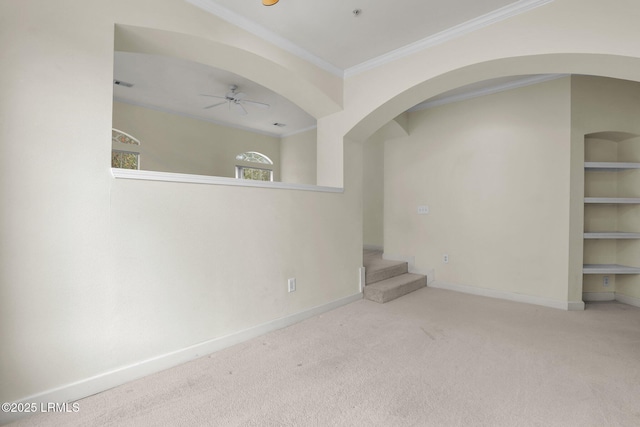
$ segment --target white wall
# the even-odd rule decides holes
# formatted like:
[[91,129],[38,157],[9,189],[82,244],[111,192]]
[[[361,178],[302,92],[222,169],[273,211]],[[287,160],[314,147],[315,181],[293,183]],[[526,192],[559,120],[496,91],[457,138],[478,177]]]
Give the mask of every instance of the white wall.
[[265,135],[219,125],[213,123],[114,101],[113,108],[113,127],[134,136],[142,142],[137,148],[141,154],[141,169],[146,170],[227,177],[235,177],[236,155],[249,151],[258,151],[273,160],[274,180],[280,181],[280,138]]
[[[566,301],[567,285],[569,205],[570,105],[570,78],[564,78],[409,114],[409,136],[385,143],[384,232],[385,254],[389,256],[415,256],[416,269],[423,270],[435,269],[435,280],[446,284],[461,285],[532,296],[552,301]],[[429,205],[429,215],[417,215],[417,205]],[[449,254],[449,264],[443,264],[443,254]]]
[[[242,46],[234,66],[265,72],[278,68],[264,85],[273,89],[294,87],[302,105],[330,106],[331,90],[316,98],[334,79],[293,56],[216,19],[181,0],[165,0],[160,8],[143,1],[79,2],[75,1],[9,0],[0,3],[1,38],[0,125],[0,196],[2,203],[0,218],[0,401],[41,398],[76,399],[78,384],[108,380],[103,386],[131,378],[117,375],[120,369],[186,350],[191,346],[358,294],[358,269],[361,264],[361,147],[357,144],[344,147],[350,160],[344,194],[113,179],[110,172],[114,23],[122,23],[189,34],[211,41],[201,54],[222,61],[234,52],[233,44]],[[286,278],[297,277],[297,292],[286,293]],[[231,43],[218,56],[221,40]],[[246,53],[253,50],[262,51],[262,58]],[[197,48],[183,50],[197,57]],[[286,67],[270,62],[269,58],[284,62]],[[246,77],[251,73],[231,70]],[[255,56],[259,66],[250,61]]]
[[[0,118],[0,197],[2,201],[0,252],[0,400],[20,399],[174,351],[205,339],[211,339],[354,293],[357,286],[353,271],[361,264],[362,224],[362,146],[352,140],[362,141],[401,112],[429,97],[461,85],[503,75],[535,73],[589,73],[640,81],[640,28],[637,24],[637,2],[626,0],[556,0],[530,12],[410,54],[344,81],[181,0],[164,0],[161,7],[144,0],[115,0],[108,2],[7,0],[0,2]],[[133,38],[121,44],[123,50],[171,54],[234,72],[289,98],[318,119],[318,185],[345,185],[345,194],[320,194],[291,191],[114,180],[109,173],[114,25]],[[487,202],[492,196],[485,188],[459,199],[436,194],[454,206],[458,199],[474,205],[463,228],[481,241],[454,235],[476,247],[488,242],[499,248],[489,261],[495,266],[508,247],[522,247],[525,252],[513,252],[499,284],[489,278],[486,269],[464,249],[452,256],[452,263],[470,261],[462,277],[443,271],[444,277],[462,281],[477,271],[484,272],[474,283],[572,300],[583,289],[574,260],[534,273],[545,284],[532,290],[531,281],[507,283],[506,277],[519,278],[512,266],[528,266],[539,239],[553,236],[526,231],[524,236],[506,235],[493,217],[482,225],[501,234],[500,242],[483,228],[475,229],[478,214],[496,213],[510,228],[519,221],[537,220],[529,195],[545,206],[559,206],[558,197],[566,188],[556,180],[571,160],[571,189],[580,178],[573,167],[582,153],[572,139],[570,160],[564,146],[549,147],[558,132],[551,116],[538,147],[520,142],[531,162],[489,171],[483,182],[494,180],[498,194],[517,198],[501,212]],[[501,172],[533,178],[539,169],[534,161],[551,171],[552,190],[539,191],[532,183],[518,188],[497,179]],[[447,185],[462,188],[474,159],[462,157],[456,174],[444,170]],[[283,295],[281,279],[293,273],[310,281],[294,295]],[[507,151],[492,151],[484,163],[496,164],[502,154],[518,157],[503,138],[489,140]],[[568,263],[571,286],[558,296],[555,280]],[[263,258],[254,247],[243,257],[250,243],[271,245]],[[571,210],[578,209],[580,196],[571,193]],[[461,138],[460,154],[475,153]],[[426,254],[416,260],[425,264],[440,253]],[[212,261],[222,250],[229,258],[220,264]],[[211,218],[228,221],[225,230],[212,223]],[[420,183],[444,179],[430,171],[431,181],[422,178]],[[553,148],[553,155],[543,161],[541,153]],[[172,246],[186,248],[184,254],[167,249]],[[571,221],[571,237],[581,231]],[[418,199],[407,201],[407,209],[413,210]],[[557,230],[569,233],[561,223],[553,223]],[[257,230],[245,228],[253,222],[263,227]],[[564,214],[555,209],[551,223]],[[268,296],[255,306],[256,294]],[[431,204],[431,194],[417,194]],[[246,296],[249,306],[237,307]],[[509,212],[523,215],[512,220]],[[255,281],[259,270],[264,280]]]
[[281,138],[280,145],[281,178],[282,182],[315,185],[317,173],[317,132],[315,128],[314,129]]

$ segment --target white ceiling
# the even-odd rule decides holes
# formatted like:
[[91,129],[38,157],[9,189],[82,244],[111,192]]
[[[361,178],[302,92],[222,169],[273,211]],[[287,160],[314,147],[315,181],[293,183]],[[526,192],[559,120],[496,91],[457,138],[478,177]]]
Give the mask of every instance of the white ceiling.
[[[133,84],[132,88],[114,85],[114,100],[224,125],[275,136],[282,136],[314,127],[316,123],[315,119],[287,99],[251,81],[232,73],[214,68],[203,64],[170,57],[126,52],[116,52],[114,60],[114,79]],[[271,108],[261,109],[245,103],[248,115],[241,115],[224,105],[207,109],[203,108],[221,101],[201,94],[224,95],[229,92],[229,85],[237,85],[242,93],[246,94],[246,99],[269,104]],[[274,123],[284,123],[284,127],[274,126]]]
[[[443,39],[466,33],[548,3],[554,0],[395,0],[391,1],[375,0],[282,0],[270,7],[263,6],[260,0],[184,0],[198,7],[303,57],[337,74],[342,74],[376,59],[411,46],[426,46]],[[353,10],[361,10],[358,16],[354,15]]]
[[[372,0],[281,0],[274,6],[264,7],[259,0],[184,0],[208,12],[212,13],[283,48],[308,60],[337,75],[344,76],[378,64],[410,50],[420,49],[548,3],[553,0],[396,0],[392,1]],[[114,85],[115,100],[274,136],[285,136],[315,127],[315,119],[286,99],[253,82],[231,73],[202,64],[174,58],[134,53],[115,52],[114,79],[132,83],[132,88]],[[217,100],[201,94],[225,95],[234,83],[247,99],[270,104],[266,111],[246,104],[247,115],[239,115],[225,105],[207,109],[203,109]],[[453,94],[443,94],[441,98],[459,97],[461,92],[482,92],[483,88],[506,83],[493,81],[460,90]],[[273,123],[285,123],[286,127],[276,127]],[[353,12],[357,9],[361,11],[356,17]]]

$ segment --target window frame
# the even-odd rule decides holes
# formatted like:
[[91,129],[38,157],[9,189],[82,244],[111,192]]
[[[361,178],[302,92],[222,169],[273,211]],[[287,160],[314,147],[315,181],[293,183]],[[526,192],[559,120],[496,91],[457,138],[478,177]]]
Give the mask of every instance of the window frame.
[[[125,132],[112,127],[112,148],[111,167],[114,168],[113,161],[113,157],[114,153],[134,154],[136,158],[136,169],[124,168],[120,166],[116,167],[117,169],[140,170],[141,166],[140,140]],[[118,139],[119,136],[123,136],[127,139],[126,143]],[[114,148],[114,144],[118,148]]]
[[[258,168],[253,166],[243,165],[236,165],[236,179],[240,179],[250,181],[273,182],[274,172],[273,174],[273,169],[263,168]],[[269,181],[260,180],[256,180],[244,177],[244,169],[252,169],[261,171],[265,171],[269,172]]]
[[140,153],[135,151],[122,150],[118,149],[113,149],[112,147],[111,153],[112,151],[112,156],[111,167],[114,168],[113,163],[113,154],[115,153],[134,154],[136,158],[136,167],[135,169],[131,168],[124,168],[120,166],[114,167],[120,169],[136,170],[140,170]]

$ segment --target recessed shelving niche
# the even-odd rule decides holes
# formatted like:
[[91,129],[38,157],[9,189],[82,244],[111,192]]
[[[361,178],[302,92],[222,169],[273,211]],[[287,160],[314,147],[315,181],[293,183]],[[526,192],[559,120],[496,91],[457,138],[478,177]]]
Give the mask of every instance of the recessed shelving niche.
[[[622,132],[601,132],[585,136],[584,250],[583,255],[583,291],[592,292],[615,292],[616,279],[621,280],[622,275],[640,275],[640,140],[639,135]],[[609,276],[605,281],[604,276]]]

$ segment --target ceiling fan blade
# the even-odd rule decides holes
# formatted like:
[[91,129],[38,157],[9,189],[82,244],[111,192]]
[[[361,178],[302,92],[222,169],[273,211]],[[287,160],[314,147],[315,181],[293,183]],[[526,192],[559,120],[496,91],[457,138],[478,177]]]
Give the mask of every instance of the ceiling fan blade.
[[203,109],[208,109],[225,104],[228,101],[224,101],[222,102],[221,102],[204,107]]
[[270,108],[270,105],[265,103],[249,100],[243,100],[240,102],[244,103],[257,107],[257,108],[266,109]]
[[239,92],[238,93],[234,93],[234,96],[233,96],[235,100],[239,100],[243,99],[246,95],[245,93]]
[[224,96],[213,95],[207,94],[200,94],[200,96],[203,96],[216,98],[223,99],[228,99]]
[[234,101],[234,108],[235,112],[241,115],[247,115],[248,113],[241,103],[236,101],[235,103]]

